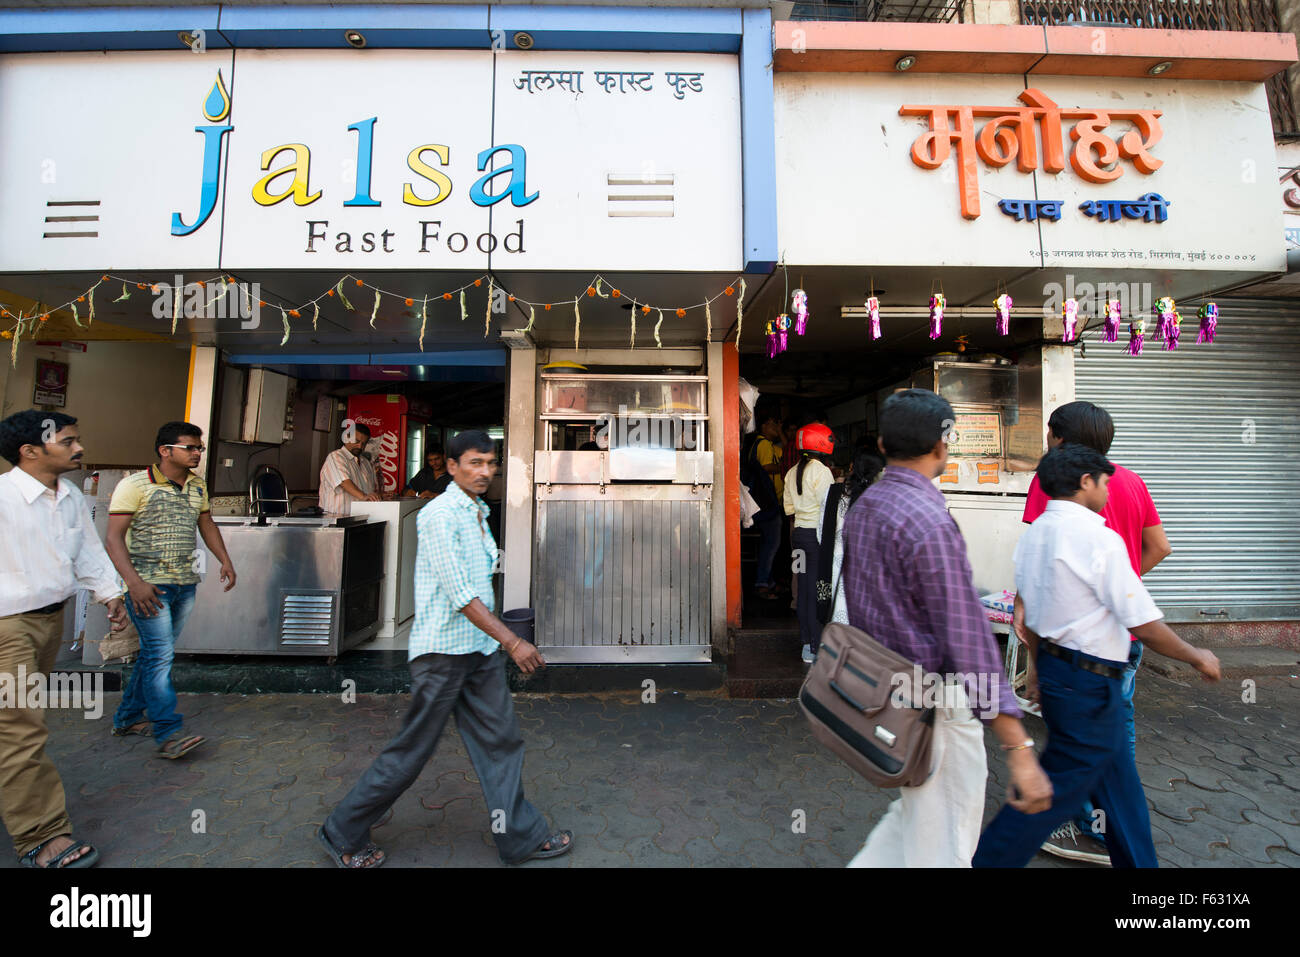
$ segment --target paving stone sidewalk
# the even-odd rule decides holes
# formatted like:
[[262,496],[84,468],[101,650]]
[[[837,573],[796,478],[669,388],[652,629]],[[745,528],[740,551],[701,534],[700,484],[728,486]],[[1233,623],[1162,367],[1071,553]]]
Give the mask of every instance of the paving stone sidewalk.
[[[516,696],[516,706],[527,742],[526,795],[558,826],[574,830],[577,848],[566,857],[527,866],[842,866],[854,855],[892,797],[865,784],[813,741],[794,701],[744,700],[660,689],[656,703],[643,705],[638,695]],[[315,838],[315,829],[399,727],[407,696],[361,696],[354,705],[325,695],[181,695],[187,726],[215,740],[179,762],[157,760],[151,739],[110,737],[111,714],[119,695],[105,695],[105,715],[95,722],[74,711],[50,712],[50,751],[62,774],[78,835],[99,847],[103,866],[332,867]],[[1211,686],[1165,678],[1144,669],[1137,683],[1138,756],[1161,866],[1299,866],[1300,858],[1300,678],[1260,678],[1254,703],[1243,703],[1240,681]],[[501,866],[490,838],[488,812],[460,737],[449,727],[434,758],[374,836],[389,854],[388,866]],[[990,734],[987,822],[1007,789],[1005,767]],[[0,829],[0,867],[16,867],[11,843]],[[1033,866],[1087,866],[1038,855]],[[1046,735],[1042,721],[1028,719],[1040,743]],[[794,830],[799,811],[807,820],[804,834]]]

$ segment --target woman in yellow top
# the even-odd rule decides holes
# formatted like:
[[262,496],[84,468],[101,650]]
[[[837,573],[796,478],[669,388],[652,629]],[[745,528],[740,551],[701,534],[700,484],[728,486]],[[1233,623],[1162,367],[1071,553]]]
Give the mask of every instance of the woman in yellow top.
[[796,607],[803,647],[802,659],[810,663],[814,660],[820,643],[820,625],[818,621],[816,588],[819,551],[818,533],[825,501],[834,478],[825,461],[833,451],[834,435],[828,426],[815,423],[800,428],[794,437],[800,461],[785,475],[783,501],[785,514],[795,516],[792,536],[792,567],[798,577]]

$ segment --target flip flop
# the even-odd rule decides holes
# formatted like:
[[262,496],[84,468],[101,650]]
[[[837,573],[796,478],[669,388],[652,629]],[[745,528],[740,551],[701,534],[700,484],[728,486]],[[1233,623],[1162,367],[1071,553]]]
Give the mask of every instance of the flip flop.
[[[573,833],[568,830],[562,830],[551,835],[533,852],[527,856],[510,863],[515,864],[521,864],[534,859],[543,859],[557,857],[567,853],[572,850],[574,844]],[[565,837],[569,838],[567,843],[562,843]],[[542,849],[549,844],[549,849]]]
[[142,721],[126,727],[120,727],[114,726],[111,731],[112,736],[119,737],[125,737],[135,735],[150,736],[151,726],[148,721]]
[[343,858],[344,852],[337,850],[327,836],[322,825],[317,832],[318,838],[338,867],[346,869],[371,869],[382,866],[387,856],[374,857],[376,852],[382,853],[380,848],[372,842],[357,852],[350,854],[350,861],[344,863]]
[[[63,869],[88,868],[94,866],[99,861],[99,855],[96,849],[85,841],[75,841],[65,850],[51,859],[44,865],[37,864],[37,858],[40,851],[52,841],[57,839],[57,836],[44,842],[37,847],[20,858],[20,866],[42,869]],[[71,854],[83,848],[88,848],[90,852],[66,864],[61,863]]]
[[206,739],[201,736],[195,735],[185,736],[175,735],[162,743],[157,752],[158,757],[170,760],[174,760],[181,757],[203,744]]

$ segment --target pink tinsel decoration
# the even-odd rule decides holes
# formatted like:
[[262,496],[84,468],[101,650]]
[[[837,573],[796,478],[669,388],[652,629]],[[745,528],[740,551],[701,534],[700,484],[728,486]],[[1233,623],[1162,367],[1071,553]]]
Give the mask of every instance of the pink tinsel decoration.
[[808,315],[807,298],[805,291],[797,288],[792,295],[792,311],[794,315],[794,331],[801,336],[805,334]]
[[1101,339],[1105,342],[1116,342],[1121,320],[1122,308],[1120,300],[1108,300],[1106,304],[1106,317]]
[[1177,348],[1180,330],[1181,315],[1175,310],[1166,322],[1164,338],[1166,343],[1165,348],[1168,352]]
[[1008,335],[1010,314],[1014,299],[1008,294],[1004,293],[995,298],[995,335]]
[[1062,307],[1062,314],[1064,325],[1062,341],[1068,343],[1073,342],[1077,337],[1077,317],[1079,305],[1077,299],[1069,298],[1064,301]]
[[1156,327],[1152,337],[1156,341],[1164,341],[1171,333],[1171,328],[1173,324],[1175,311],[1175,301],[1170,297],[1162,297],[1157,299],[1153,310],[1157,319]]
[[1130,339],[1128,350],[1129,354],[1134,356],[1141,355],[1143,350],[1144,329],[1145,323],[1139,316],[1129,323]]
[[1218,308],[1216,303],[1211,302],[1203,305],[1199,310],[1200,328],[1198,333],[1197,344],[1213,344],[1217,327],[1218,315]]
[[867,299],[866,306],[870,330],[870,339],[877,340],[882,337],[880,322],[879,305],[878,297],[872,296]]
[[944,310],[946,306],[946,299],[943,294],[933,294],[930,300],[930,327],[929,336],[932,340],[940,338],[942,331],[942,323]]

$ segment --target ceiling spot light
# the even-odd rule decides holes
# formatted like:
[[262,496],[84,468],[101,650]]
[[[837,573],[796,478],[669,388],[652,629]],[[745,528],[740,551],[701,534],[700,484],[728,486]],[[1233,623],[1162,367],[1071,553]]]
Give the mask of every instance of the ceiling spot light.
[[525,50],[533,48],[535,42],[533,37],[528,32],[520,32],[514,33],[513,40],[517,48]]
[[897,60],[893,67],[900,72],[904,72],[912,68],[916,62],[916,57],[912,55],[906,55]]
[[1148,71],[1149,75],[1156,76],[1163,74],[1170,69],[1173,65],[1172,61],[1162,61],[1150,67]]
[[366,47],[366,39],[359,31],[353,30],[348,30],[344,32],[344,40],[351,46],[359,49]]

